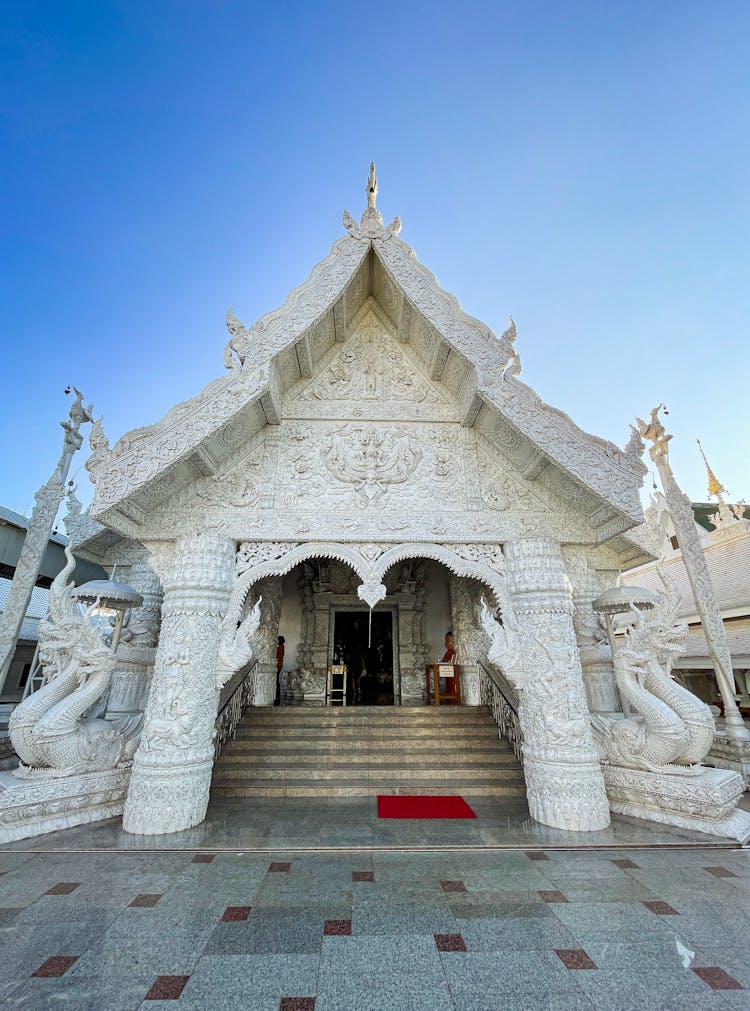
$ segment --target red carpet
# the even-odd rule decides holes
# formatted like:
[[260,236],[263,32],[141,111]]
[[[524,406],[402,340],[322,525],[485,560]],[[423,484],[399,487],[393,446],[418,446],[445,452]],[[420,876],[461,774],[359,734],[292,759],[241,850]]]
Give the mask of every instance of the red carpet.
[[447,819],[476,818],[476,814],[460,796],[422,796],[400,795],[396,796],[378,795],[378,814],[379,818],[404,819]]

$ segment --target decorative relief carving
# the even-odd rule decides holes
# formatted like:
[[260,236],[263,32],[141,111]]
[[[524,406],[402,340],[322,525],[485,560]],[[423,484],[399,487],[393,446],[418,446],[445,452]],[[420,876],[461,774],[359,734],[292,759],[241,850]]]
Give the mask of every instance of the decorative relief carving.
[[348,484],[352,484],[364,505],[376,505],[386,492],[386,486],[404,483],[413,473],[423,456],[423,451],[407,431],[403,429],[383,429],[371,424],[353,428],[346,426],[334,432],[330,438],[328,445],[321,450],[321,457],[330,473],[338,480]]
[[425,402],[433,404],[450,402],[445,394],[441,395],[435,387],[417,371],[403,350],[390,336],[374,315],[370,313],[353,336],[339,351],[318,377],[311,382],[297,395],[296,400],[312,401],[363,402],[371,401],[386,402],[392,401],[412,404]]
[[505,561],[500,545],[470,544],[445,543],[445,547],[455,552],[460,557],[479,564],[485,565],[499,573],[505,572]]
[[238,576],[248,569],[260,563],[281,558],[291,550],[297,546],[297,542],[279,542],[269,541],[251,542],[247,541],[240,544],[236,555],[235,568],[235,574]]

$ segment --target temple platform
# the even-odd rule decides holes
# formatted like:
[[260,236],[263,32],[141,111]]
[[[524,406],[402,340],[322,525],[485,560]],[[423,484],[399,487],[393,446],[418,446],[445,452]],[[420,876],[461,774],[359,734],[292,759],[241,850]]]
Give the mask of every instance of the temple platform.
[[212,799],[205,822],[189,830],[157,836],[138,836],[124,832],[119,817],[1,846],[0,852],[11,850],[19,852],[172,851],[177,850],[251,852],[270,852],[282,849],[287,852],[503,850],[674,848],[737,848],[737,842],[614,814],[608,829],[587,833],[572,833],[550,828],[531,820],[524,798],[470,797],[466,799],[478,817],[465,820],[379,820],[376,798],[307,798],[251,797]]

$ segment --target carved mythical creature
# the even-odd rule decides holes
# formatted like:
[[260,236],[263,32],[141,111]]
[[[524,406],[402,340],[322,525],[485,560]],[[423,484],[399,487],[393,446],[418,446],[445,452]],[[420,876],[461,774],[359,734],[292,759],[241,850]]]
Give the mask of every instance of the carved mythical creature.
[[515,347],[515,341],[517,337],[517,328],[512,316],[509,316],[509,325],[498,340],[501,356],[502,379],[516,378],[521,371],[521,364],[520,357]]
[[76,561],[66,546],[66,566],[53,582],[50,592],[50,613],[40,625],[40,657],[48,681],[16,708],[8,724],[11,740],[22,762],[35,772],[54,771],[57,775],[109,769],[131,759],[138,743],[142,716],[121,721],[107,721],[84,716],[109,688],[116,657],[102,639],[99,627],[91,622],[92,607],[82,614],[72,593],[73,586],[70,577]]
[[32,733],[40,718],[74,689],[77,679],[74,648],[81,617],[79,606],[72,594],[72,584],[69,577],[75,566],[75,559],[66,547],[66,564],[51,584],[49,595],[49,612],[39,626],[39,656],[46,680],[44,684],[14,709],[9,719],[9,732],[15,751],[24,764],[32,766],[42,759]]
[[524,672],[523,652],[519,633],[514,627],[508,616],[504,616],[502,621],[498,620],[484,599],[481,597],[479,616],[482,627],[489,641],[487,652],[487,660],[502,671],[514,687],[518,689],[523,688]]
[[665,447],[672,436],[667,434],[664,426],[658,416],[659,411],[663,409],[667,412],[665,406],[661,403],[651,410],[650,420],[647,424],[643,419],[637,417],[636,420],[640,435],[654,444],[653,448]]
[[260,596],[243,621],[237,626],[232,615],[227,615],[222,624],[218,648],[219,669],[217,673],[217,687],[222,688],[235,672],[248,664],[254,655],[252,643],[261,621],[261,606],[263,598]]
[[226,325],[230,335],[230,339],[224,350],[223,361],[226,368],[231,369],[244,366],[247,353],[248,336],[247,331],[241,322],[236,316],[231,305],[226,314]]
[[671,670],[675,659],[683,650],[687,627],[674,625],[679,599],[678,594],[665,583],[666,592],[658,606],[648,614],[635,607],[636,620],[626,631],[626,642],[614,651],[615,676],[621,693],[638,713],[639,717],[614,720],[598,715],[590,718],[602,760],[609,764],[661,772],[684,773],[706,755],[713,741],[714,721],[706,705],[672,679]]
[[103,428],[103,416],[101,416],[92,423],[92,427],[89,433],[89,445],[91,450],[91,454],[85,464],[86,469],[91,472],[97,469],[109,455],[110,451],[110,445],[109,440]]

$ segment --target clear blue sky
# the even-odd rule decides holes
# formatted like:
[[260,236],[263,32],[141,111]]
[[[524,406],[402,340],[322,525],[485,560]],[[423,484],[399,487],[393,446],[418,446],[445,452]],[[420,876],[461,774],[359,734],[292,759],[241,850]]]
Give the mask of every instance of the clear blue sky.
[[631,419],[665,399],[674,436],[672,458],[679,479],[692,498],[705,498],[705,477],[694,439],[700,435],[716,471],[735,497],[749,498],[750,218],[750,5],[746,2],[377,2],[61,2],[4,2],[0,27],[0,323],[3,341],[0,503],[22,510],[57,460],[67,383],[78,384],[103,416],[110,439],[156,419],[223,371],[224,313],[231,303],[246,324],[281,303],[341,234],[341,209],[360,215],[369,160],[377,160],[381,208],[386,219],[401,215],[404,238],[468,310],[500,332],[512,312],[518,325],[524,380],[586,429],[624,444]]

